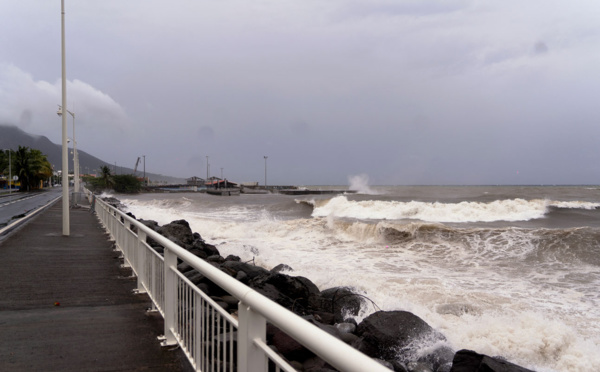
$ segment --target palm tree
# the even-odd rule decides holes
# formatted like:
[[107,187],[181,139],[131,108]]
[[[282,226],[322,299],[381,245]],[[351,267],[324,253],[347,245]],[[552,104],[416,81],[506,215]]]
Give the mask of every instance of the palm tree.
[[33,172],[33,161],[28,147],[24,146],[19,146],[17,151],[15,153],[15,159],[14,163],[15,167],[15,173],[18,177],[21,184],[21,191],[30,191],[30,180],[32,176]]
[[52,167],[45,155],[39,150],[35,149],[31,149],[20,145],[15,153],[15,159],[14,161],[15,173],[19,178],[22,191],[28,191],[32,189],[39,188],[39,185],[42,180],[46,179],[52,175]]
[[41,183],[52,176],[52,166],[47,159],[46,155],[44,155],[41,151],[33,148],[30,152],[33,160],[33,167],[34,173],[32,178],[32,182],[31,186],[34,188],[38,188]]
[[101,174],[100,178],[101,182],[101,183],[106,189],[110,188],[114,185],[114,181],[113,181],[110,169],[108,166],[105,165],[100,168]]

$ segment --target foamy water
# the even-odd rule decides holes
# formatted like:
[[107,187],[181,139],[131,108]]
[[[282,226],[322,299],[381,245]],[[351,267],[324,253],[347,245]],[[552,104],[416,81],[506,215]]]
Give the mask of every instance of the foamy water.
[[356,201],[348,200],[347,196],[341,195],[330,200],[326,203],[314,203],[316,207],[313,216],[318,217],[334,216],[361,219],[389,219],[393,220],[414,219],[432,222],[481,222],[504,221],[525,221],[544,217],[549,207],[568,208],[594,209],[600,207],[600,203],[580,202],[563,202],[538,199],[534,200],[515,199],[509,200],[499,200],[488,203],[476,202],[444,203],[437,202],[431,203],[415,201],[405,202],[396,202],[372,200],[364,201]]
[[[599,235],[595,225],[554,229],[526,227],[532,221],[555,221],[553,209],[595,212],[599,205],[593,200],[561,200],[557,198],[512,198],[483,201],[416,201],[395,197],[340,196],[329,198],[296,200],[290,197],[271,195],[222,198],[199,194],[178,195],[145,195],[121,199],[138,218],[153,219],[162,224],[183,218],[208,241],[216,245],[223,255],[234,254],[268,268],[284,262],[295,270],[289,274],[309,277],[320,289],[350,285],[362,292],[384,310],[405,310],[413,312],[446,335],[449,345],[456,350],[466,348],[490,355],[500,355],[523,366],[540,371],[600,371],[600,317],[598,289],[600,282],[600,263],[592,258],[599,253]],[[527,221],[509,226],[489,226],[481,223],[487,221]],[[377,309],[373,306],[365,306],[359,320]]]

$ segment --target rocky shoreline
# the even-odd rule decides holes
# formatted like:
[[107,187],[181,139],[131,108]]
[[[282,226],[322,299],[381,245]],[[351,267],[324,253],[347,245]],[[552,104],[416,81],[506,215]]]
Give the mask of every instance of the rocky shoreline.
[[[321,290],[306,277],[286,275],[282,272],[292,272],[293,268],[283,263],[269,271],[250,262],[242,262],[239,257],[231,255],[223,257],[215,246],[204,241],[199,233],[193,232],[186,220],[178,220],[162,226],[155,221],[139,219],[138,221],[174,242],[188,251],[305,319],[310,323],[375,359],[383,365],[396,372],[532,372],[501,357],[491,357],[468,350],[455,351],[447,346],[445,336],[414,314],[404,311],[378,311],[368,316],[358,325],[354,319],[368,299],[347,287],[337,287]],[[314,372],[330,372],[336,370],[274,326],[267,324],[267,342],[277,352],[289,361],[291,365],[299,371]],[[238,301],[186,263],[179,263],[178,270],[226,310],[236,315]],[[163,247],[149,237],[146,242],[159,253],[163,254]],[[122,210],[120,202],[114,198],[104,198],[106,202]]]

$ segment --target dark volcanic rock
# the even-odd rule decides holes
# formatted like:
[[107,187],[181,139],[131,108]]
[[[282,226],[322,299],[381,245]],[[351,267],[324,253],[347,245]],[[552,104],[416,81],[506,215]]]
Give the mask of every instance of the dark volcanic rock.
[[301,276],[295,277],[277,273],[264,276],[257,276],[249,282],[249,286],[257,290],[267,297],[273,300],[283,306],[299,314],[305,313],[310,303],[314,303],[319,294],[319,290],[316,285],[306,278]]
[[120,200],[114,197],[104,197],[100,199],[104,201],[108,204],[119,210],[124,210],[124,206],[121,204]]
[[428,363],[433,366],[433,370],[437,372],[439,367],[445,364],[452,363],[455,353],[450,347],[443,345],[434,348],[421,357],[418,361]]
[[245,274],[244,279],[239,281],[246,283],[250,280],[254,279],[258,276],[264,276],[268,275],[268,271],[261,267],[253,265],[238,261],[225,261],[221,266],[229,271],[230,271],[232,276],[237,277],[242,275],[239,275],[240,271]]
[[166,237],[178,245],[187,249],[191,249],[194,242],[194,236],[189,224],[186,220],[177,220],[170,223],[159,228],[158,231],[160,234]]
[[491,357],[468,350],[460,350],[455,354],[450,372],[533,372],[533,371],[500,359]]
[[409,357],[425,344],[430,344],[440,340],[445,340],[445,337],[431,327],[419,317],[409,312],[403,311],[379,311],[369,316],[360,323],[357,328],[357,335],[363,338],[358,347],[358,349],[369,356],[386,360],[397,358],[399,356]]
[[[160,227],[156,221],[152,220],[146,220],[140,219],[138,221],[147,227],[156,232],[160,229]],[[150,237],[148,236],[146,239],[147,244],[151,247],[156,248],[164,248],[160,244]]]
[[335,287],[322,291],[320,294],[321,304],[320,304],[323,311],[327,311],[333,313],[334,315],[335,322],[341,323],[347,321],[350,317],[357,316],[359,313],[363,304],[366,300],[361,296],[355,293],[348,287]]
[[158,230],[160,227],[156,221],[152,220],[148,220],[140,219],[138,221],[148,227],[154,231],[158,231]]
[[285,264],[279,264],[270,270],[271,273],[279,273],[282,271],[295,271],[291,267]]
[[267,334],[271,345],[275,346],[277,350],[289,360],[304,360],[310,357],[314,356],[314,354],[308,350],[294,339],[278,328],[270,324],[267,327]]
[[220,253],[217,248],[213,245],[205,243],[203,240],[194,240],[192,247],[201,250],[205,252],[207,256],[213,256],[217,255],[220,256]]

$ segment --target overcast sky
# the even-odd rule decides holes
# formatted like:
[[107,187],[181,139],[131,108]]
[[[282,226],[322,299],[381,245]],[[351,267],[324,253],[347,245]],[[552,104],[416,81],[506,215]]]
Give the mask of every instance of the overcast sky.
[[[78,147],[106,161],[133,168],[138,156],[146,155],[146,171],[181,177],[206,176],[206,155],[212,174],[238,182],[263,181],[266,155],[269,184],[348,184],[349,176],[367,174],[372,184],[600,184],[600,2],[596,0],[481,0],[294,0],[261,1],[147,0],[66,0],[67,93],[69,110],[75,111]],[[61,140],[61,119],[55,114],[61,99],[60,0],[0,1],[0,123],[15,124],[29,133],[45,135],[58,144]]]

